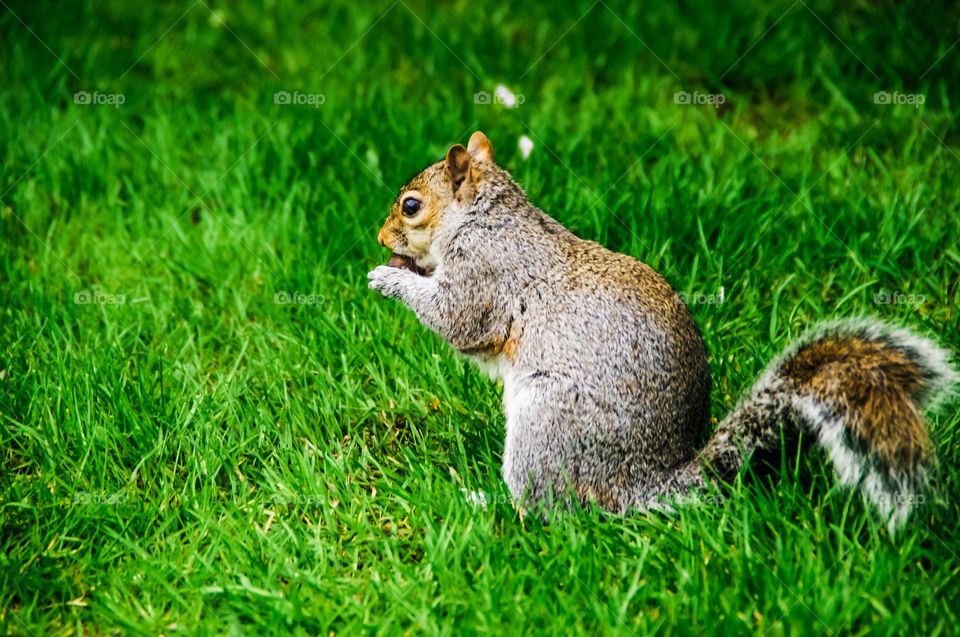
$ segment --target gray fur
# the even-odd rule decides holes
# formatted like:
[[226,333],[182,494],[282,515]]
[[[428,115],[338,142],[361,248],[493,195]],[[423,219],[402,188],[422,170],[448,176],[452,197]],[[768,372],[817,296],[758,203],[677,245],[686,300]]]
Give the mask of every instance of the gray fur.
[[[644,264],[575,236],[534,206],[507,173],[490,162],[474,162],[463,199],[453,198],[435,221],[428,254],[409,254],[434,268],[431,277],[407,269],[379,266],[369,274],[370,287],[406,304],[426,327],[503,379],[506,428],[503,475],[515,499],[524,505],[547,504],[565,494],[618,513],[655,506],[703,486],[707,475],[732,476],[755,449],[777,447],[781,426],[800,424],[813,431],[837,414],[831,412],[811,413],[797,385],[778,372],[784,361],[810,341],[853,330],[853,323],[828,325],[800,341],[779,358],[701,448],[709,428],[709,375],[702,338],[682,301],[664,280]],[[909,332],[863,322],[857,328],[879,338],[895,336],[897,344],[909,343],[919,353],[915,358],[932,380],[926,384],[924,404],[943,394],[952,377],[945,352]],[[449,187],[456,196],[460,184],[443,180],[444,163],[428,167],[412,184],[420,189]],[[391,230],[398,242],[394,250],[407,250],[401,231]]]

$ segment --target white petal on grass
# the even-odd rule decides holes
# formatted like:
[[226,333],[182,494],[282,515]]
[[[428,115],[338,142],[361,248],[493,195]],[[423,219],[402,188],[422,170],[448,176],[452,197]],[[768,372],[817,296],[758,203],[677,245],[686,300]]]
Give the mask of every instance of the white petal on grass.
[[517,96],[504,85],[500,84],[495,88],[495,93],[498,102],[507,108],[515,108],[518,103]]
[[525,135],[524,135],[519,138],[518,145],[522,157],[525,161],[529,157],[534,147],[534,143],[532,139]]

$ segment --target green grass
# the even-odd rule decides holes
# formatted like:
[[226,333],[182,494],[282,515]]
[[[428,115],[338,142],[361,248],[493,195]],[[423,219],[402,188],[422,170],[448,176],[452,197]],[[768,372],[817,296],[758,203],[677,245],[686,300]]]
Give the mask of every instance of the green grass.
[[[639,7],[619,1],[520,6],[458,2],[219,3],[9,3],[0,8],[0,436],[0,621],[6,634],[426,633],[669,634],[953,633],[960,620],[960,415],[956,403],[931,419],[941,463],[937,488],[895,542],[857,496],[837,489],[821,454],[785,455],[771,472],[747,471],[715,499],[676,512],[616,518],[586,509],[545,523],[519,517],[499,476],[503,430],[498,388],[426,330],[403,308],[367,290],[365,273],[385,258],[374,237],[405,179],[480,128],[535,203],[581,235],[645,260],[698,302],[690,305],[711,352],[714,415],[721,418],[774,354],[805,327],[823,318],[867,314],[910,325],[959,351],[960,55],[957,8],[947,4],[738,2]],[[525,98],[517,109],[474,103],[473,95],[503,83]],[[675,104],[677,91],[724,95],[723,107]],[[924,95],[922,107],[873,103],[877,91]],[[274,104],[276,91],[325,95],[320,106]],[[74,104],[76,91],[124,95],[119,106]],[[469,505],[460,490],[485,490],[493,502],[485,511]],[[526,161],[516,148],[523,134],[536,144]],[[903,303],[875,303],[885,292]]]

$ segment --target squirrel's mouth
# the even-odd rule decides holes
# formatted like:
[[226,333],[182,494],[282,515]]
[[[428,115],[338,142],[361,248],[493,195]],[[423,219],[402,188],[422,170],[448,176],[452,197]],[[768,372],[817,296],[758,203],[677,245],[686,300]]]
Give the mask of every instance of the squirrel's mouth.
[[433,267],[423,267],[418,265],[413,257],[396,253],[393,253],[387,263],[387,267],[392,267],[411,270],[421,276],[430,276],[433,272]]

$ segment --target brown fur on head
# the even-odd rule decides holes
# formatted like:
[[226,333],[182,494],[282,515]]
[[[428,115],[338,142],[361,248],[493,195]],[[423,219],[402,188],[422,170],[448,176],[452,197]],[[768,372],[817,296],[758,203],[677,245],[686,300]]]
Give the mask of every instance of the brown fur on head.
[[[416,265],[423,269],[429,269],[435,266],[430,255],[430,250],[435,236],[444,221],[445,212],[456,203],[468,205],[472,202],[483,175],[484,164],[492,165],[494,161],[492,144],[482,132],[478,131],[472,135],[466,148],[459,144],[452,145],[444,159],[427,167],[406,184],[393,204],[386,221],[378,233],[378,242],[391,250],[394,254],[412,258]],[[419,207],[412,215],[408,198],[419,202]]]

